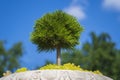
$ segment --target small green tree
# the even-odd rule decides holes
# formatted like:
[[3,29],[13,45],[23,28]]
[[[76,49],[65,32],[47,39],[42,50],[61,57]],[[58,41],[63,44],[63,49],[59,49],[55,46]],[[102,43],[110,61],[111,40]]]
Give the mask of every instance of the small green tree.
[[59,10],[57,11],[56,11],[52,13],[48,13],[36,21],[34,28],[34,30],[31,35],[31,39],[32,43],[36,44],[39,51],[46,51],[55,50],[56,48],[57,54],[57,64],[60,65],[61,63],[61,59],[60,57],[61,53],[61,49],[70,49],[72,48],[79,43],[79,39],[80,35],[83,30],[83,29],[80,25],[76,18],[60,10]]

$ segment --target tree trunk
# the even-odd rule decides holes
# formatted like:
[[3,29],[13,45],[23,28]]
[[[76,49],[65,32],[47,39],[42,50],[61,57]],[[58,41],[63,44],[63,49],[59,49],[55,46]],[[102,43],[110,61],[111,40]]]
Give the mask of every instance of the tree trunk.
[[58,47],[56,48],[57,52],[56,50],[57,54],[57,60],[56,64],[59,65],[61,65],[61,51],[60,47]]

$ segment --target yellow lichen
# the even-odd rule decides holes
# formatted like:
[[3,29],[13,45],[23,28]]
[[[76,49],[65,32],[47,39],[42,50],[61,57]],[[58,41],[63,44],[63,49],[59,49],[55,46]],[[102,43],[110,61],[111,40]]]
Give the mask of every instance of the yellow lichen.
[[80,66],[77,66],[72,63],[69,63],[59,66],[55,64],[51,64],[41,67],[40,70],[52,70],[50,69],[54,70],[52,69],[63,70],[77,70],[81,71],[90,72],[97,74],[103,74],[98,70],[94,71],[90,71],[82,69]]
[[28,71],[28,69],[24,67],[23,68],[17,69],[16,72],[23,72]]

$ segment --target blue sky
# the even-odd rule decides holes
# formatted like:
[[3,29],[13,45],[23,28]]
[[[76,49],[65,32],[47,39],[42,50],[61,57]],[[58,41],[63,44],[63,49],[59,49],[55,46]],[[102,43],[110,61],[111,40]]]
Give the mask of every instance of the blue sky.
[[39,55],[38,53],[35,45],[30,42],[30,33],[32,32],[35,21],[43,15],[48,12],[52,12],[56,10],[62,10],[76,17],[82,26],[84,26],[85,30],[82,34],[80,39],[81,45],[78,46],[78,48],[86,41],[90,39],[89,37],[89,33],[92,31],[97,32],[95,33],[99,34],[103,32],[107,32],[111,36],[113,41],[117,43],[116,47],[120,49],[120,0],[0,0],[0,40],[5,40],[7,41],[6,46],[7,50],[9,48],[15,43],[19,41],[21,41],[23,42],[24,54],[22,58],[21,59],[21,63],[22,67],[26,67],[30,69],[34,69],[35,67],[44,65],[45,60],[47,59],[53,61],[54,63],[56,58],[56,54],[54,54],[54,52],[47,53],[41,52]]

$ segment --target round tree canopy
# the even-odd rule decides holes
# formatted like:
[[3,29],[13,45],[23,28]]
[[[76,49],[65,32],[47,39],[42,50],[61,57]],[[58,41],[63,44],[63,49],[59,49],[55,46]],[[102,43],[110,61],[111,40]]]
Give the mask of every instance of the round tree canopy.
[[79,23],[76,18],[60,10],[59,10],[57,11],[56,11],[52,13],[48,13],[40,18],[40,19],[37,20],[34,27],[34,30],[31,35],[31,41],[38,46],[38,50],[42,51],[43,50],[53,50],[59,47],[60,48],[65,49],[69,49],[73,47],[79,43],[79,39],[80,35],[83,30],[83,29]]

